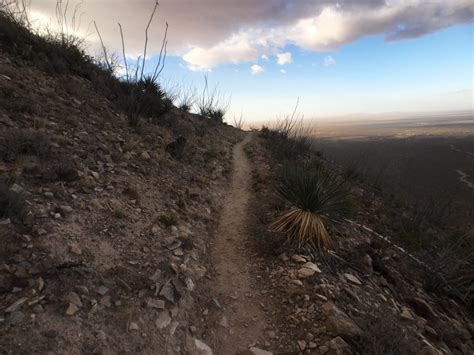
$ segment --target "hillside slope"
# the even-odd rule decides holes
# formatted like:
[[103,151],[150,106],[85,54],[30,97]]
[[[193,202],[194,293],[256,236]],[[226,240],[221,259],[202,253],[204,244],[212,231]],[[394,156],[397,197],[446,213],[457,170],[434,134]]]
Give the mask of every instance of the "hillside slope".
[[[128,126],[125,116],[86,79],[70,73],[50,75],[26,60],[0,52],[0,171],[1,175],[0,272],[0,353],[7,353],[68,353],[111,353],[115,351],[131,353],[164,353],[167,348],[174,354],[182,347],[187,327],[186,310],[192,299],[189,295],[206,272],[201,262],[216,213],[215,204],[227,182],[233,144],[243,138],[238,130],[173,108],[162,119],[163,124],[144,123],[138,133]],[[182,158],[174,157],[172,149],[165,148],[179,137],[185,137],[186,143]],[[157,319],[170,324],[172,331],[161,332]]]

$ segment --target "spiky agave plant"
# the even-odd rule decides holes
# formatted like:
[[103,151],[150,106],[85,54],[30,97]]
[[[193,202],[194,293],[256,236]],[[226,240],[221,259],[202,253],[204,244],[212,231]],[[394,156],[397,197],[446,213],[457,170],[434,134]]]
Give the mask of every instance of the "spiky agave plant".
[[283,233],[287,236],[289,242],[299,249],[306,246],[320,250],[324,249],[334,250],[334,245],[325,225],[330,220],[337,220],[348,214],[350,210],[350,203],[348,198],[349,192],[342,180],[332,172],[320,166],[303,165],[284,167],[281,180],[277,187],[278,193],[291,205],[290,209],[282,213],[273,220],[269,226],[271,231]]

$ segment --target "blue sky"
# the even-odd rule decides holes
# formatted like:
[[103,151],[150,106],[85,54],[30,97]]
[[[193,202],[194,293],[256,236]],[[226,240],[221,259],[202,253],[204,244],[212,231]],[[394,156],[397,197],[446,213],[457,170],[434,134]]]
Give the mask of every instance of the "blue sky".
[[[381,36],[370,36],[345,45],[334,51],[320,52],[306,50],[293,46],[282,48],[281,53],[292,53],[292,62],[284,65],[278,65],[276,56],[237,64],[224,64],[207,71],[190,71],[181,56],[168,57],[163,76],[164,81],[202,87],[206,74],[211,85],[218,85],[222,92],[233,95],[229,117],[243,115],[249,120],[266,121],[291,111],[298,96],[300,100],[300,111],[307,118],[324,118],[354,114],[362,119],[364,113],[410,112],[473,110],[473,24],[451,27],[416,39],[388,42]],[[255,63],[265,70],[257,75],[251,75],[251,67]]]
[[[161,81],[183,86],[202,88],[206,74],[212,87],[217,84],[222,92],[232,96],[231,108],[228,117],[243,115],[247,121],[267,121],[291,112],[299,96],[300,100],[299,110],[307,118],[321,119],[349,115],[359,119],[381,113],[473,110],[473,61],[474,3],[470,0],[428,1],[420,0],[161,0],[159,9],[150,29],[149,66],[152,66],[160,47],[165,21],[170,24],[167,62]],[[117,23],[121,23],[124,29],[127,54],[134,59],[142,53],[145,27],[155,0],[114,0],[110,7],[111,0],[86,0],[81,3],[82,23],[88,25],[72,29],[73,33],[86,39],[91,54],[97,53],[98,38],[90,25],[96,20],[109,52],[122,53]],[[56,0],[32,0],[30,12],[33,22],[54,27]]]

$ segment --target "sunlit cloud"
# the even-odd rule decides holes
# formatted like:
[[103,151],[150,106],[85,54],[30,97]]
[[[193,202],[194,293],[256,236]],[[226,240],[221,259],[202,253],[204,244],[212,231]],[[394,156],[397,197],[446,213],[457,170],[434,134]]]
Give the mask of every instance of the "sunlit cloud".
[[292,63],[292,55],[290,52],[287,52],[283,53],[277,54],[277,62],[279,65],[283,65]]
[[256,75],[260,74],[264,72],[264,68],[261,66],[256,64],[251,66],[251,73],[252,75]]
[[[169,22],[168,54],[182,56],[189,68],[196,70],[208,70],[221,64],[249,62],[268,58],[279,53],[290,44],[303,49],[313,51],[326,51],[334,49],[368,35],[383,35],[387,42],[415,38],[457,24],[471,22],[474,18],[474,3],[468,0],[433,1],[417,0],[347,0],[336,3],[332,0],[288,0],[284,1],[268,0],[225,0],[215,1],[163,0],[150,31],[149,52],[156,54],[160,49],[165,21]],[[144,28],[152,7],[152,2],[117,0],[112,4],[108,1],[94,1],[84,2],[81,9],[83,26],[89,26],[96,19],[105,42],[112,50],[120,51],[121,45],[117,22],[123,25],[128,55],[138,56],[143,52]],[[41,21],[54,23],[56,0],[32,0],[31,8]],[[89,32],[89,39],[97,41],[97,34]]]

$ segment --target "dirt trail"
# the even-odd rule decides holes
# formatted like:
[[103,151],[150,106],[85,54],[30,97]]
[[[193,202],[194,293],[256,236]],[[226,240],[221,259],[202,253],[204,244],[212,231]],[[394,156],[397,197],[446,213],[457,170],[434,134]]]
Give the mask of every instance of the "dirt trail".
[[259,294],[252,286],[251,266],[252,262],[246,254],[245,247],[247,238],[250,191],[251,168],[243,148],[253,137],[249,134],[245,139],[234,147],[233,172],[231,186],[225,197],[219,225],[216,233],[214,246],[211,252],[211,259],[216,269],[217,276],[211,287],[212,295],[218,295],[218,300],[222,303],[223,313],[216,335],[215,353],[229,355],[243,351],[263,337],[265,325],[264,315],[260,307]]

